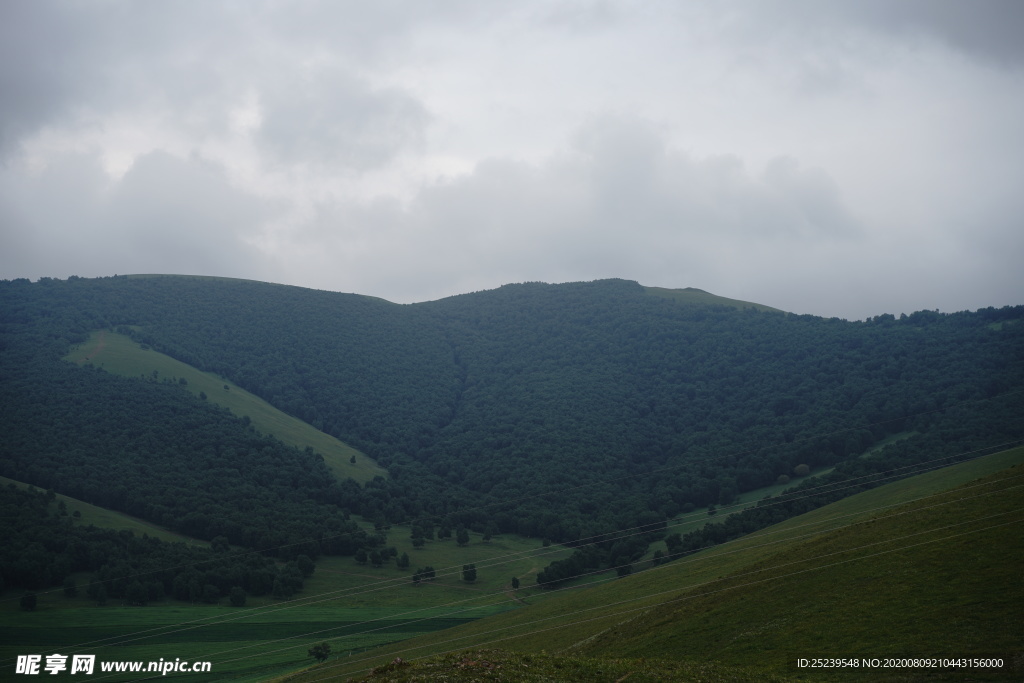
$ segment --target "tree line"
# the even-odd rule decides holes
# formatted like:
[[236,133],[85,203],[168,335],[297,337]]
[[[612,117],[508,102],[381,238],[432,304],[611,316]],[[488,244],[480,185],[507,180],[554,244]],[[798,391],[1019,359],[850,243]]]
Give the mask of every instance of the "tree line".
[[[35,608],[35,593],[59,588],[69,597],[84,595],[100,604],[111,602],[136,606],[167,599],[212,603],[227,598],[234,606],[244,605],[247,596],[270,595],[284,599],[302,590],[305,579],[315,570],[312,558],[302,554],[287,562],[278,562],[257,552],[233,551],[224,537],[218,537],[208,546],[173,543],[146,536],[139,537],[126,530],[118,531],[82,524],[53,493],[9,485],[0,487],[0,515],[4,519],[5,541],[0,548],[0,590],[19,588],[34,596],[22,604],[28,609]],[[79,585],[73,576],[88,572],[89,582]]]

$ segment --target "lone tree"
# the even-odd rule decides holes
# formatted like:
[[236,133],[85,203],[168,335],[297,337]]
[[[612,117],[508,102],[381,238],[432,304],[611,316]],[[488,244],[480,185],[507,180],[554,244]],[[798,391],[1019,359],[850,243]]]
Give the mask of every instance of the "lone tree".
[[308,655],[315,658],[319,662],[324,662],[329,656],[331,652],[331,646],[326,642],[322,642],[322,643],[315,645],[308,650]]
[[469,564],[463,565],[462,572],[462,576],[464,581],[469,582],[474,582],[477,577],[477,573],[476,569],[475,564]]
[[459,524],[456,534],[456,540],[458,546],[464,546],[468,545],[469,541],[469,534],[465,527]]
[[518,589],[520,585],[520,580],[516,577],[512,577],[511,585],[512,585],[513,590],[514,590]]

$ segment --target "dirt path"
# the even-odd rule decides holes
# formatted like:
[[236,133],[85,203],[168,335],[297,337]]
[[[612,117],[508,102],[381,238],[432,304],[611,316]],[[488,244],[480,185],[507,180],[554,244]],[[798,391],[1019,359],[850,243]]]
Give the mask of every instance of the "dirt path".
[[[504,589],[505,594],[511,599],[521,604],[526,605],[530,604],[523,598],[518,595],[514,588],[513,590],[510,585]],[[538,571],[539,567],[535,565],[522,577],[516,577],[521,579],[521,580],[533,575]]]
[[80,364],[90,361],[104,349],[106,345],[105,338],[105,331],[100,331],[98,336],[97,345],[89,354],[77,362]]

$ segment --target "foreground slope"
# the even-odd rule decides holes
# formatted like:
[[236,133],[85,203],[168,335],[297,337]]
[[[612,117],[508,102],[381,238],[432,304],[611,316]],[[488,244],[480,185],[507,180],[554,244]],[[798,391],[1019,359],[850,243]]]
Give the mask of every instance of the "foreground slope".
[[[771,662],[782,671],[788,657],[882,658],[893,657],[1001,657],[1009,661],[1024,655],[1018,612],[1024,593],[1018,570],[1024,563],[1024,469],[1017,467],[1009,472],[920,504],[895,509],[872,520],[805,543],[752,564],[743,571],[700,586],[604,632],[577,649],[586,654],[606,656],[645,656],[678,659],[709,659],[743,665]],[[865,680],[879,680],[879,671],[862,673]]]
[[[681,662],[714,662],[728,666],[753,667],[783,676],[802,674],[813,680],[855,678],[886,680],[885,672],[799,672],[794,665],[796,657],[997,656],[1008,660],[1024,656],[1024,640],[1016,617],[1024,589],[1017,575],[1024,559],[1024,449],[1016,449],[883,486],[819,509],[742,539],[603,586],[560,592],[523,609],[426,638],[415,639],[370,656],[341,658],[290,680],[313,681],[327,675],[352,676],[400,657],[408,659],[481,647],[595,659],[650,658]],[[1019,680],[1021,671],[1003,671],[995,680]],[[1010,463],[1019,463],[980,478],[975,477]],[[901,672],[917,681],[925,672]],[[946,678],[962,681],[963,672],[953,672]],[[897,671],[888,680],[908,680]]]

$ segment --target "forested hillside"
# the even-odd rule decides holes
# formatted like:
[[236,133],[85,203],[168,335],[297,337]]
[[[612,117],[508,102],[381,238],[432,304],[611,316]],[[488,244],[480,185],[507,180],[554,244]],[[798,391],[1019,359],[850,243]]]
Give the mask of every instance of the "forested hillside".
[[[722,504],[806,465],[811,468],[851,461],[889,434],[905,436],[887,451],[901,461],[992,446],[1024,437],[1024,306],[947,314],[928,311],[856,322],[697,302],[650,292],[635,282],[614,280],[558,285],[527,283],[420,304],[397,305],[379,299],[238,280],[123,277],[0,282],[0,399],[5,435],[0,448],[0,474],[96,502],[205,538],[220,536],[253,548],[310,540],[302,552],[347,552],[376,543],[344,518],[349,512],[388,524],[415,519],[571,541],[607,531],[659,523],[696,506]],[[317,454],[291,449],[169,382],[124,379],[59,360],[71,346],[98,329],[114,329],[193,366],[222,376],[375,458],[391,475],[364,485],[333,481]],[[274,510],[272,520],[253,510]]]

